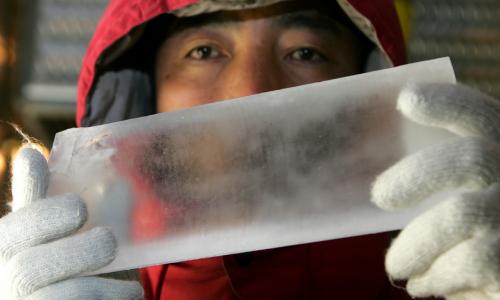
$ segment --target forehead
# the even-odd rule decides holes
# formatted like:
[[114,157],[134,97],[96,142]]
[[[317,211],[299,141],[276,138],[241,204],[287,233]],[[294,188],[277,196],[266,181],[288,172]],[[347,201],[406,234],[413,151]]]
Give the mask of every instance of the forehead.
[[310,29],[325,30],[338,30],[339,24],[353,26],[349,19],[334,1],[312,1],[308,2],[302,1],[287,1],[282,3],[254,9],[216,12],[187,18],[180,18],[175,21],[170,28],[170,33],[173,34],[190,29],[194,29],[202,27],[220,27],[239,26],[248,20],[259,20],[264,19],[268,20],[271,25],[282,27],[301,27]]

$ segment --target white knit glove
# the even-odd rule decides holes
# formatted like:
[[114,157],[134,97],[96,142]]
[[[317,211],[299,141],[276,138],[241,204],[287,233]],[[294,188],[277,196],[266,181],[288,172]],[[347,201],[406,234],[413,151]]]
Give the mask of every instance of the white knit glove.
[[421,124],[445,128],[461,136],[461,138],[427,149],[405,158],[379,176],[373,185],[372,198],[379,207],[389,210],[394,210],[408,207],[437,192],[456,187],[466,188],[468,192],[444,201],[411,222],[391,245],[386,257],[386,269],[392,279],[407,280],[407,290],[414,297],[441,296],[449,300],[466,299],[500,299],[500,102],[490,97],[464,86],[448,84],[432,84],[409,87],[402,92],[398,100],[398,108],[404,115]]
[[91,277],[78,277],[78,275],[104,266],[114,259],[116,250],[115,240],[110,231],[104,228],[96,228],[85,233],[69,236],[76,231],[85,223],[87,216],[86,206],[76,195],[70,194],[44,199],[48,184],[49,173],[46,160],[38,151],[31,148],[23,148],[14,162],[12,187],[13,195],[13,212],[0,219],[0,299],[141,299],[143,292],[141,287],[137,282]]

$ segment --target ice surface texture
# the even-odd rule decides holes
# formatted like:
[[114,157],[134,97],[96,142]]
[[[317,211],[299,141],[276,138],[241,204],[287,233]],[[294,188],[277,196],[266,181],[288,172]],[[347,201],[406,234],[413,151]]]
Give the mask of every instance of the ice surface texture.
[[451,136],[439,130],[424,128],[403,119],[396,110],[396,96],[407,82],[455,82],[454,74],[449,59],[438,59],[379,71],[312,84],[166,113],[94,127],[68,130],[57,134],[49,162],[51,177],[49,193],[54,194],[70,191],[80,193],[89,207],[89,221],[85,229],[97,225],[110,227],[117,237],[119,247],[118,258],[99,273],[150,265],[378,232],[400,228],[423,207],[402,213],[388,214],[374,207],[369,200],[370,185],[376,175],[404,156]]

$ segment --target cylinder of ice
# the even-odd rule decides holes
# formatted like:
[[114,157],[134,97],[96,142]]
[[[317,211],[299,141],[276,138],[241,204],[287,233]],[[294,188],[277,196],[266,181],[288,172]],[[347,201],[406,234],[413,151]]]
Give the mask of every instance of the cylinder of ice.
[[370,184],[374,177],[402,157],[451,136],[439,130],[424,128],[405,120],[395,109],[398,91],[409,82],[455,82],[455,77],[449,59],[439,59],[312,84],[166,113],[89,128],[71,129],[57,134],[49,161],[51,175],[49,195],[75,191],[82,196],[89,208],[89,219],[84,229],[95,226],[108,226],[118,239],[118,257],[97,274],[155,264],[228,254],[385,231],[401,228],[420,208],[402,213],[390,214],[378,210],[369,201]]

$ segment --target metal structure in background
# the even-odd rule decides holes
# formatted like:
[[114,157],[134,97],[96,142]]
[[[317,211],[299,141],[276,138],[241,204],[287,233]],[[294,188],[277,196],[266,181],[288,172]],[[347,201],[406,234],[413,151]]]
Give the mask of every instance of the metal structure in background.
[[[73,89],[81,66],[81,61],[91,36],[108,0],[39,0],[38,20],[36,34],[37,43],[33,74],[29,88],[43,87],[47,88],[51,87],[60,88],[67,87]],[[47,100],[73,101],[74,99],[66,98],[51,99],[53,95],[47,94]],[[41,98],[40,95],[33,96]]]
[[74,118],[76,95],[76,84],[83,56],[96,24],[109,0],[38,0],[37,2],[32,30],[26,43],[33,45],[24,53],[23,80],[20,103],[22,114],[28,128],[48,144],[52,143],[53,136],[56,132],[74,126]]
[[477,88],[500,99],[500,1],[496,0],[412,0],[413,12],[412,32],[408,49],[410,60],[415,61],[444,56],[450,56],[455,68],[457,79],[461,82]]

